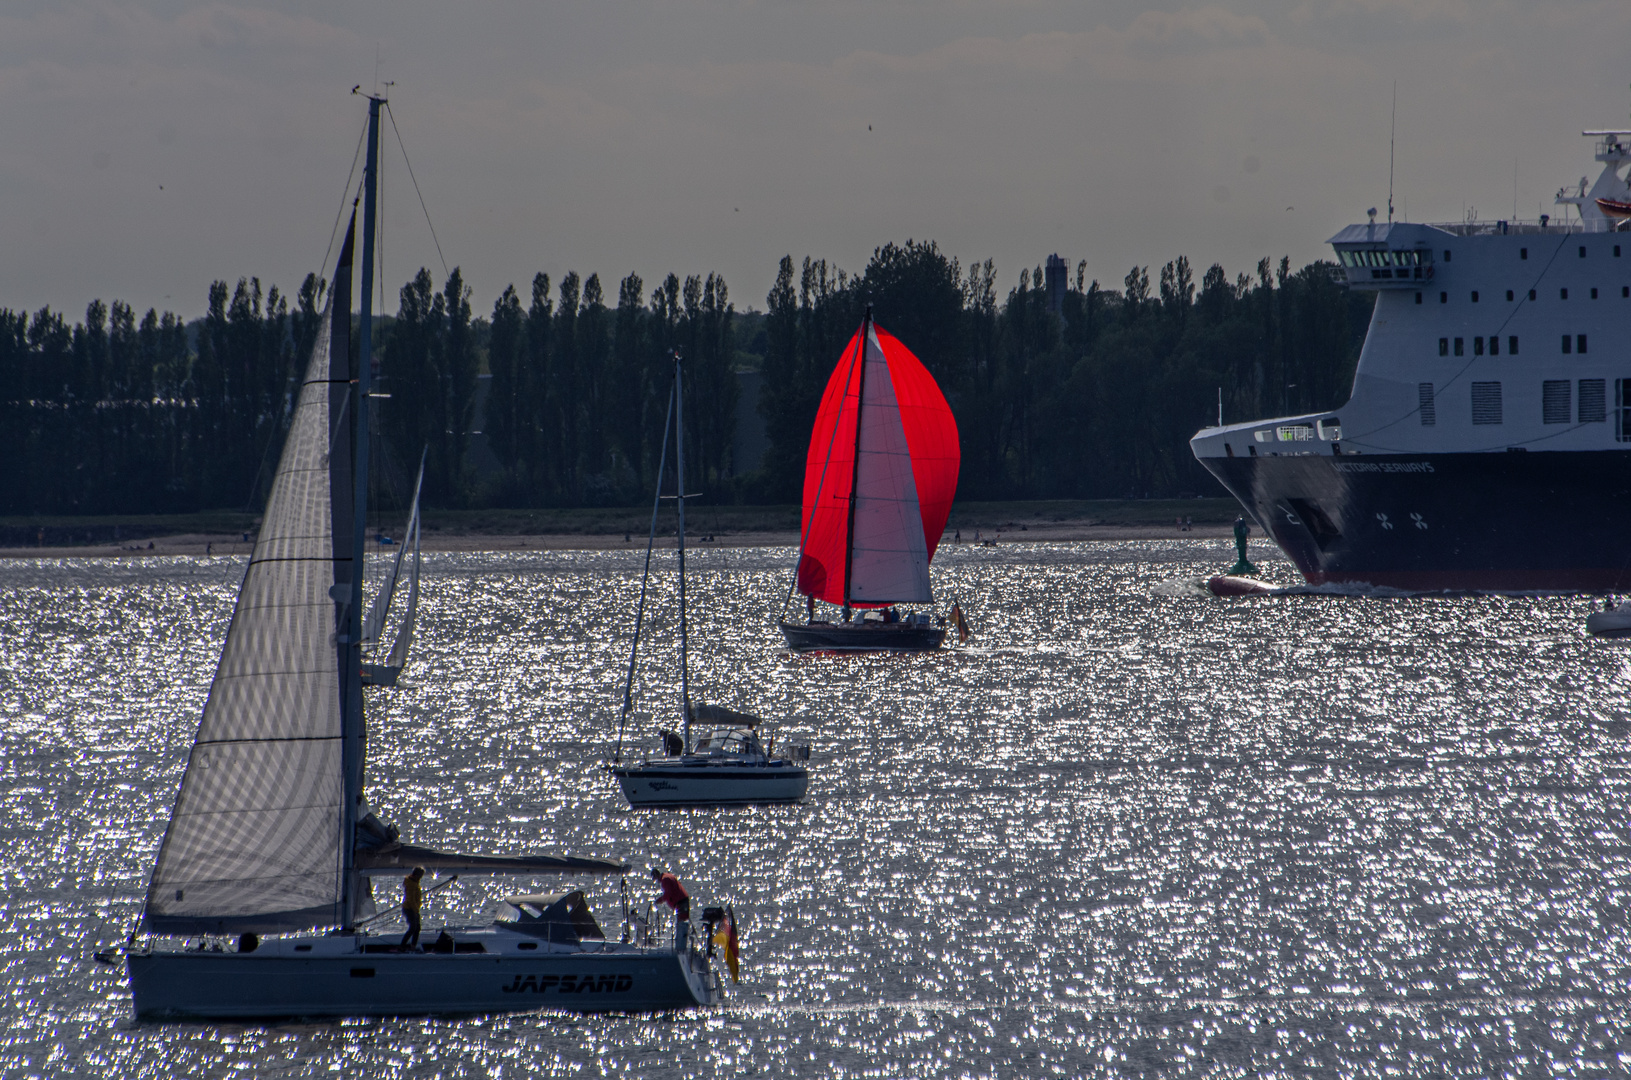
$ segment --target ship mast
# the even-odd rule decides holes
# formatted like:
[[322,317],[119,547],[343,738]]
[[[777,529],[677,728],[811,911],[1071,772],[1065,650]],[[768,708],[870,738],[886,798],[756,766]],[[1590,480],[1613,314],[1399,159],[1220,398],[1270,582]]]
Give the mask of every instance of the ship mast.
[[844,621],[849,621],[851,614],[851,584],[854,549],[854,533],[860,466],[861,438],[867,363],[867,349],[872,321],[872,304],[867,304],[860,335],[860,375],[857,391],[855,435],[852,469],[852,480],[845,537],[845,561],[843,605]]

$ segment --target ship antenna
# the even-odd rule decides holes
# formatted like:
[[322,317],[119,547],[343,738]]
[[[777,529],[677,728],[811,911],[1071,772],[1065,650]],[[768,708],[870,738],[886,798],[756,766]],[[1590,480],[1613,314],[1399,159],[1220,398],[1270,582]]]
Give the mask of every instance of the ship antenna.
[[1388,214],[1389,225],[1393,223],[1394,209],[1394,158],[1396,127],[1397,79],[1393,83],[1392,108],[1390,123],[1390,164]]

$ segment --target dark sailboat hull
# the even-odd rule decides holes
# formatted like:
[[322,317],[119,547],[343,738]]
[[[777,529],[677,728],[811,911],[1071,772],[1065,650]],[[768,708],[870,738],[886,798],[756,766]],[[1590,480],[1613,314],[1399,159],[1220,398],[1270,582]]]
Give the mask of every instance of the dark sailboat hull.
[[941,648],[947,633],[947,628],[905,623],[887,624],[876,622],[838,624],[821,622],[802,624],[782,622],[780,626],[789,648],[798,651],[816,650],[847,651],[930,651]]
[[1203,458],[1202,463],[1225,485],[1313,584],[1353,583],[1411,591],[1602,592],[1631,590],[1631,450],[1554,453],[1540,452]]

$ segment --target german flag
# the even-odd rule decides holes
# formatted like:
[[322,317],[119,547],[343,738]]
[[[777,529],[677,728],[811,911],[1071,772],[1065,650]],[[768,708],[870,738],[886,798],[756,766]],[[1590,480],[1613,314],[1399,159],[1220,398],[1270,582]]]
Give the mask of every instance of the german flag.
[[713,937],[713,943],[722,948],[725,959],[734,983],[739,982],[740,950],[733,907],[727,906],[725,919]]

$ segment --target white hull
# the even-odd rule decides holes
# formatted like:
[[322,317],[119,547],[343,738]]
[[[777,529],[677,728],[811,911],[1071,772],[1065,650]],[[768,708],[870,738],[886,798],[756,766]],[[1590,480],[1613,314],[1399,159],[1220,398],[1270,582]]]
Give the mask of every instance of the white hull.
[[1631,636],[1631,604],[1607,611],[1593,612],[1587,615],[1586,626],[1588,634],[1595,636],[1615,637]]
[[765,764],[717,765],[691,765],[679,759],[613,769],[627,800],[636,807],[739,805],[794,802],[804,798],[809,778],[805,768],[782,762]]
[[298,1017],[337,1017],[508,1012],[548,1008],[576,1012],[652,1012],[711,1005],[721,996],[718,979],[698,953],[597,941],[574,945],[554,945],[524,936],[489,929],[453,933],[462,947],[478,941],[490,952],[387,953],[394,939],[351,936],[275,939],[251,953],[192,951],[131,953],[127,963],[138,1020]]

